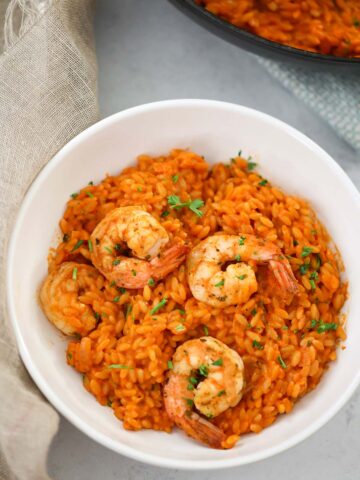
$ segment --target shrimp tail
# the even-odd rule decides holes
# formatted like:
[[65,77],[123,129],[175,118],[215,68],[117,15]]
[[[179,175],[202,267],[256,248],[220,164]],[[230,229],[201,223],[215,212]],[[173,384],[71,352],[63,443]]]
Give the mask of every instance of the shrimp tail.
[[223,449],[223,445],[227,437],[226,436],[223,431],[196,413],[192,411],[188,416],[186,415],[182,417],[175,420],[178,426],[184,430],[189,436],[206,444],[212,448]]
[[270,260],[270,267],[274,275],[277,282],[281,288],[285,291],[294,295],[298,293],[298,286],[297,282],[290,265],[288,261],[280,260]]
[[187,245],[178,243],[163,252],[160,256],[153,259],[150,263],[153,278],[156,280],[163,278],[175,269],[184,261],[189,250],[189,248]]

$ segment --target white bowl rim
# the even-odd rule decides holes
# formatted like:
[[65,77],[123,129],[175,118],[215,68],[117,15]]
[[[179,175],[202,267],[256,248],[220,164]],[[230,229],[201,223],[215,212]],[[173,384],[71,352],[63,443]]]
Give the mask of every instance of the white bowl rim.
[[159,467],[174,468],[185,470],[212,470],[238,466],[256,462],[268,458],[284,451],[298,444],[324,426],[344,405],[349,399],[360,383],[360,372],[340,395],[336,401],[314,422],[289,439],[284,440],[276,446],[263,451],[236,458],[207,460],[185,460],[160,458],[153,454],[140,452],[133,448],[111,440],[91,427],[72,413],[71,409],[66,406],[61,399],[48,385],[45,379],[41,376],[28,351],[16,319],[15,305],[10,286],[12,282],[11,260],[15,254],[14,247],[16,237],[25,211],[37,187],[73,147],[89,138],[96,132],[119,120],[154,110],[181,107],[219,107],[223,109],[236,110],[258,118],[270,122],[309,147],[318,154],[322,161],[337,175],[338,179],[353,197],[354,202],[360,209],[360,193],[342,168],[323,149],[307,136],[288,124],[272,116],[251,108],[227,102],[213,100],[191,99],[178,99],[153,102],[133,107],[114,114],[97,122],[76,136],[57,152],[54,156],[40,171],[26,192],[16,217],[13,229],[9,239],[7,255],[6,278],[6,290],[7,308],[21,357],[34,382],[49,401],[65,418],[90,438],[111,450],[141,462]]

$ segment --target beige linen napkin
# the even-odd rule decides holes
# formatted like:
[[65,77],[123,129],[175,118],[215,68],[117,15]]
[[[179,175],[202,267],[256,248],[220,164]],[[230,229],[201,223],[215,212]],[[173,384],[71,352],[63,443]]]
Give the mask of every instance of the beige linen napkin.
[[4,33],[0,35],[2,43],[0,62],[0,124],[1,128],[0,149],[0,295],[0,479],[43,480],[49,478],[46,472],[46,461],[49,444],[58,427],[58,415],[41,395],[27,373],[18,355],[13,336],[6,313],[5,296],[5,271],[7,240],[19,205],[25,192],[38,172],[65,143],[95,121],[98,116],[97,93],[97,71],[92,29],[93,5],[92,0],[9,0],[0,0],[0,21],[6,21]]

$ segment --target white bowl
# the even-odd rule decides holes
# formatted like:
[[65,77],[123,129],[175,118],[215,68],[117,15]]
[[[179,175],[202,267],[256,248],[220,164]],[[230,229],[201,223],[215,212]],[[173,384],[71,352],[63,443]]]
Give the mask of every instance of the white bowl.
[[[251,109],[231,104],[202,100],[174,100],[144,105],[121,112],[99,122],[73,139],[42,170],[25,197],[10,242],[8,257],[7,297],[9,310],[22,359],[37,385],[53,405],[70,421],[88,436],[110,449],[146,463],[181,469],[214,469],[246,464],[274,455],[300,442],[325,424],[347,401],[360,381],[360,264],[358,260],[360,240],[360,195],[347,176],[328,154],[307,137],[277,119]],[[351,294],[344,308],[348,315],[346,350],[339,351],[338,360],[332,364],[317,388],[298,403],[291,414],[281,416],[275,423],[260,434],[244,435],[234,449],[224,451],[212,450],[193,441],[176,429],[173,434],[151,431],[130,432],[125,430],[109,408],[103,407],[83,388],[80,375],[65,363],[66,342],[46,319],[38,305],[36,292],[47,271],[47,254],[50,244],[54,244],[59,221],[69,196],[91,180],[98,182],[108,173],[115,174],[135,161],[138,154],[145,153],[155,155],[165,153],[174,147],[191,149],[205,156],[208,162],[228,161],[239,149],[258,158],[261,173],[287,192],[309,199],[342,253]]]

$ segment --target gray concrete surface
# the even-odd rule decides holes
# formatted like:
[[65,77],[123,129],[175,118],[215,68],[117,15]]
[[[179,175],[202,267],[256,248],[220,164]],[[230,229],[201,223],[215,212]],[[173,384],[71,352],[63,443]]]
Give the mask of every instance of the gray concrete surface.
[[[360,157],[327,126],[268,75],[257,62],[255,58],[217,38],[187,19],[164,0],[102,0],[97,2],[95,29],[99,66],[99,93],[102,116],[106,116],[128,107],[152,101],[175,98],[207,98],[234,102],[255,108],[275,116],[287,122],[312,138],[333,156],[350,176],[356,185],[360,188]],[[48,466],[50,475],[57,480],[106,480],[110,479],[133,480],[207,480],[240,478],[244,480],[317,480],[325,478],[329,480],[356,480],[360,478],[360,389],[349,402],[325,427],[301,444],[272,458],[252,465],[221,471],[192,473],[146,466],[116,454],[100,446],[85,436],[65,420],[61,420],[60,429],[50,449]]]

